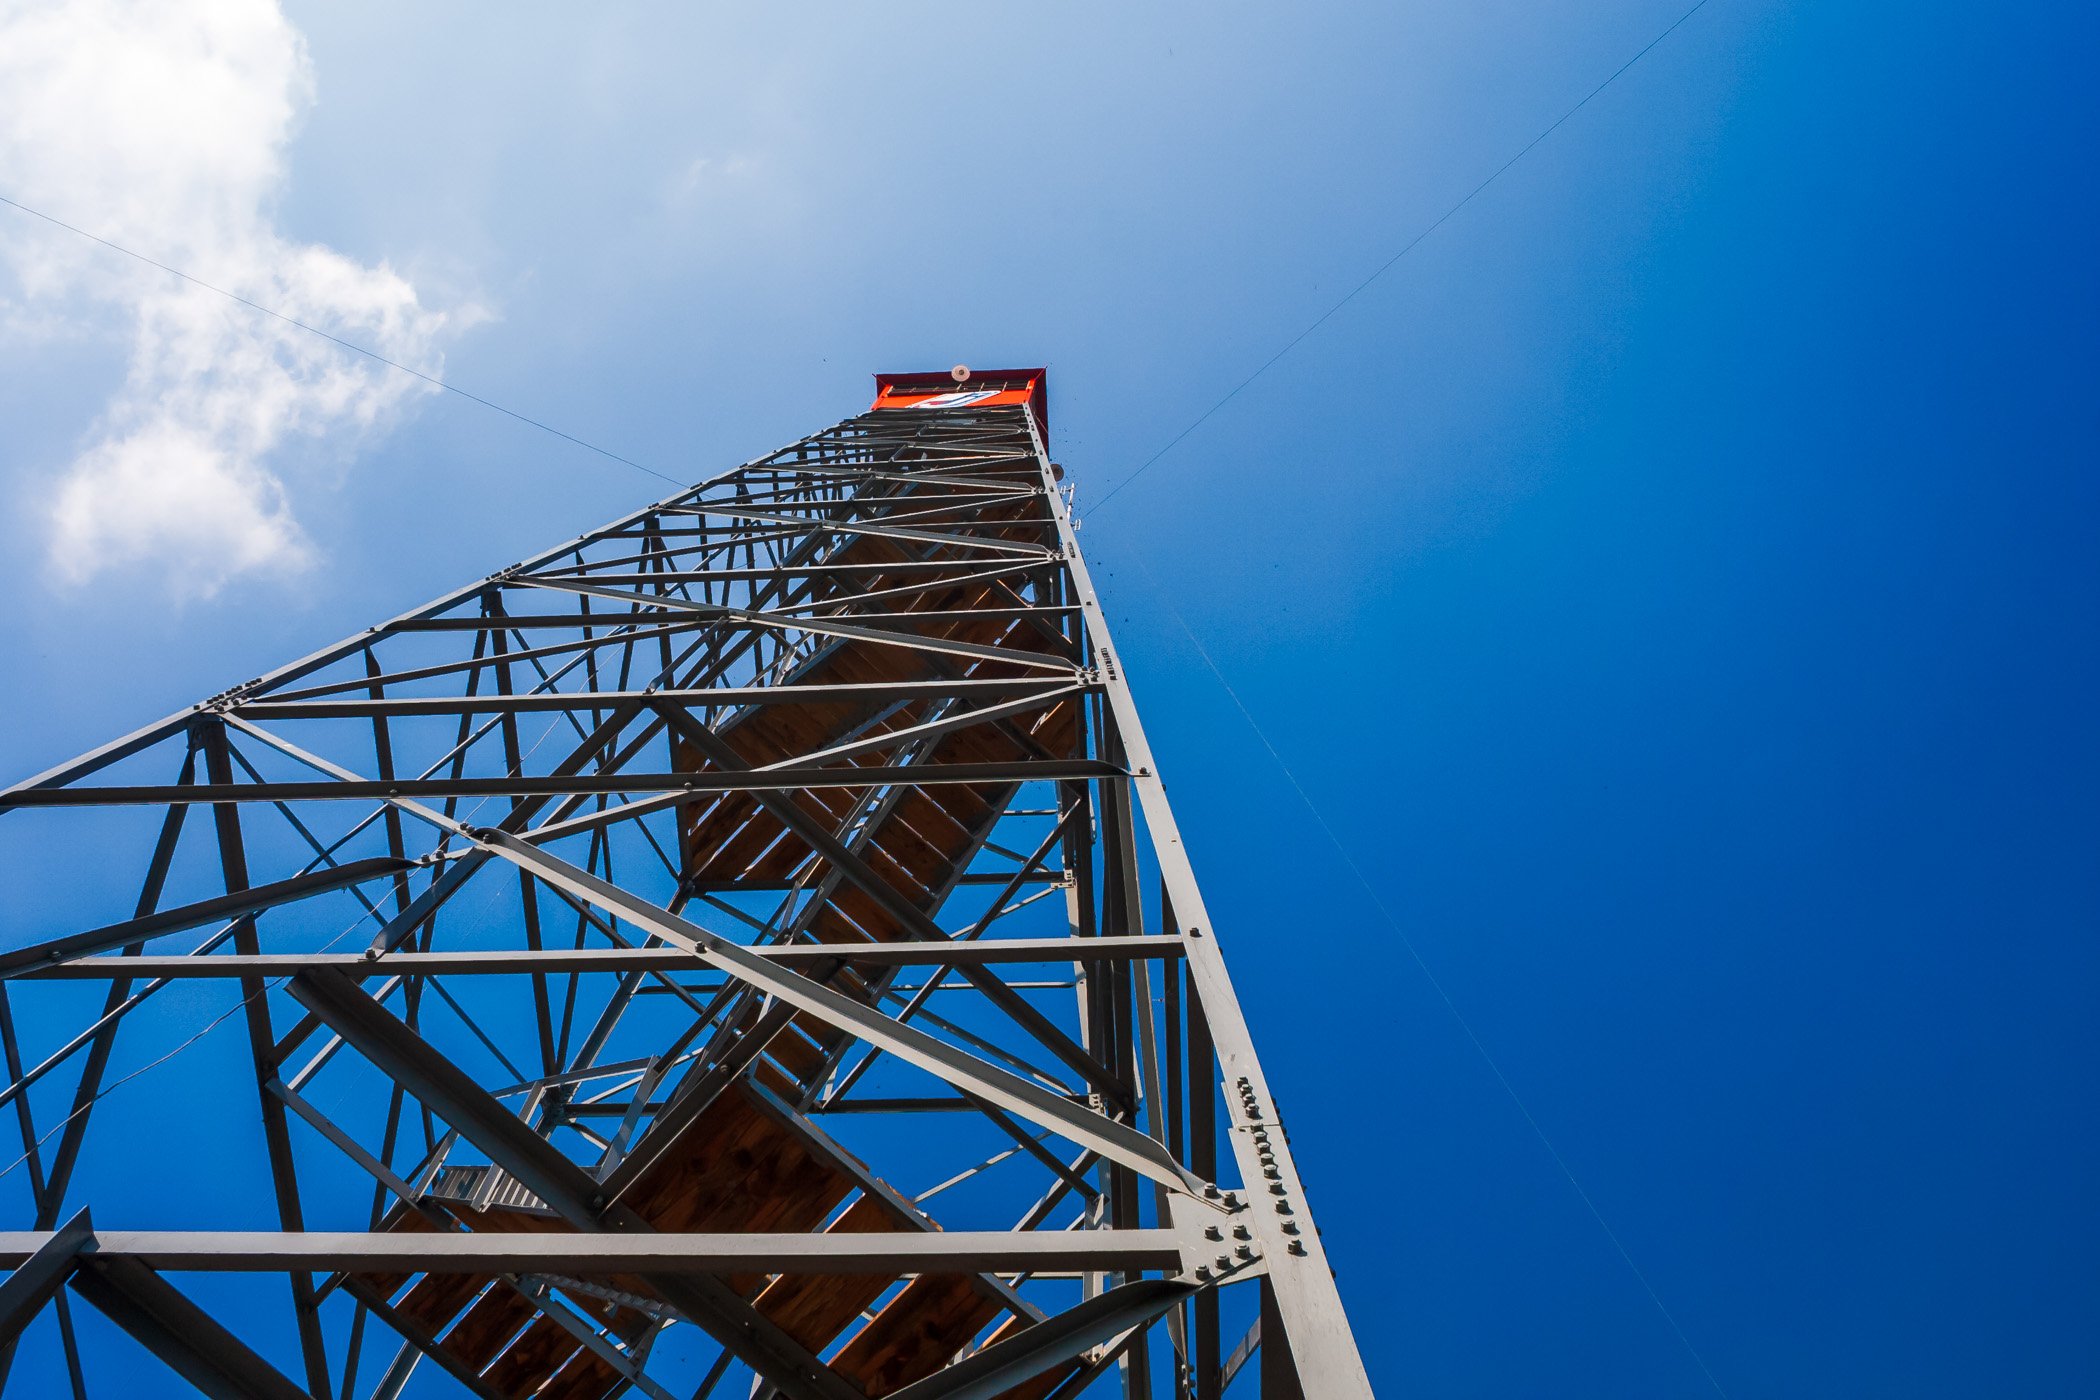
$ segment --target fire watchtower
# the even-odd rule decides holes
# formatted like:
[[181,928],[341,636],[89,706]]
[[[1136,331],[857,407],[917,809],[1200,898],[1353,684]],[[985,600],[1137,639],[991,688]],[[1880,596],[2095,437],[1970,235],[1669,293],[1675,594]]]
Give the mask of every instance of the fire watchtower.
[[[24,1150],[21,1232],[0,1236],[0,1339],[62,1352],[76,1390],[99,1383],[77,1333],[113,1324],[211,1395],[395,1398],[405,1387],[513,1400],[732,1393],[830,1400],[1073,1397],[1119,1369],[1125,1395],[1215,1397],[1253,1355],[1265,1397],[1371,1394],[1300,1181],[1047,455],[1043,371],[946,374],[880,376],[873,408],[5,790],[7,821],[94,823],[71,925],[0,955],[0,1024]],[[184,1100],[186,1132],[152,1147],[225,1188],[193,1205],[205,1231],[157,1232],[126,1189],[141,1153],[113,1084],[218,1016],[247,1044],[230,1081],[180,1049],[140,1087]],[[24,1045],[15,1020],[35,997],[86,1010],[65,1033]],[[231,1273],[278,1275],[267,1307],[211,1308]],[[1258,1320],[1221,1337],[1221,1298],[1259,1297]],[[192,1020],[140,1013],[180,985]]]

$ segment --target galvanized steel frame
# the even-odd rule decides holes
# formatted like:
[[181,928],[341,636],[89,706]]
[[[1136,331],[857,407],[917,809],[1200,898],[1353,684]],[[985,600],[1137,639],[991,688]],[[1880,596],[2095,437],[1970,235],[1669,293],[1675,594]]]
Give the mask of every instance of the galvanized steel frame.
[[[0,952],[0,1027],[29,1180],[33,1229],[0,1236],[0,1368],[28,1320],[54,1299],[72,1387],[87,1393],[63,1281],[210,1394],[391,1397],[420,1357],[434,1357],[471,1393],[495,1392],[351,1271],[497,1275],[650,1395],[649,1344],[672,1321],[697,1324],[731,1357],[797,1400],[850,1400],[861,1393],[722,1282],[722,1275],[973,1274],[1016,1326],[906,1387],[911,1399],[995,1395],[1053,1369],[1070,1395],[1116,1365],[1127,1397],[1150,1395],[1153,1323],[1166,1318],[1175,1395],[1213,1400],[1238,1363],[1220,1364],[1217,1289],[1260,1287],[1265,1392],[1349,1398],[1371,1393],[1305,1194],[1037,422],[1025,408],[863,413],[1,791],[16,824],[57,808],[151,808],[131,915]],[[95,1233],[82,1211],[60,1226],[124,1020],[162,988],[202,976],[239,986],[279,1232]],[[715,1098],[738,1084],[914,1233],[661,1235],[622,1196]],[[1003,1181],[1028,1205],[1014,1231],[941,1231],[816,1126],[826,1115],[921,1112],[931,1106],[989,1125],[1010,1145],[976,1166],[929,1139],[923,1161],[877,1164],[975,1184],[1010,1159]],[[295,1386],[159,1275],[230,1268],[286,1276],[302,1380]],[[910,793],[953,783],[1001,796],[954,866],[922,891],[873,843]],[[700,876],[688,822],[743,793],[778,819],[785,872]],[[103,1012],[33,1059],[21,1055],[8,983],[103,981]],[[753,765],[721,736],[785,705],[849,710],[812,748]],[[647,1278],[656,1328],[629,1342],[576,1312],[607,1273]],[[319,1075],[376,1075],[388,1086],[383,1129],[333,1121],[305,1091]],[[340,1222],[346,1203],[301,1178],[314,1153],[349,1159],[368,1181],[367,1231],[308,1231],[308,1212]],[[910,651],[929,678],[826,682],[826,661],[847,645]],[[502,1197],[564,1220],[570,1234],[515,1236],[468,1229],[465,1206]],[[453,900],[466,889],[514,891],[495,948],[459,946]],[[638,1060],[597,1063],[648,1004],[686,1007],[684,1028]],[[858,897],[887,913],[901,942],[825,943],[816,926]],[[1064,937],[1003,937],[1028,883],[1065,893]],[[886,1063],[944,1081],[953,1098],[854,1095]],[[176,866],[193,875],[204,826],[220,892],[161,907]],[[394,1364],[362,1389],[357,1358],[375,1320],[402,1334]],[[951,737],[995,730],[1020,759],[941,761]],[[312,925],[324,908],[370,938],[362,952],[330,952]],[[496,976],[527,979],[529,1026],[482,1026],[528,1004],[487,1000]],[[1048,752],[1029,729],[1071,707],[1071,751]],[[999,888],[979,918],[940,920],[958,889]],[[916,612],[912,601],[967,583],[983,606]],[[821,1064],[796,1068],[776,1052],[790,1035],[816,1036]],[[177,1062],[164,1076],[184,1094],[224,1094]],[[1042,1307],[1044,1282],[1077,1277],[1080,1299]],[[110,836],[80,860],[111,871],[126,839]],[[250,858],[282,862],[290,831],[300,858],[257,883]],[[1028,984],[1005,969],[1068,967],[1063,981]],[[62,1115],[62,1140],[46,1163],[37,1126]],[[407,728],[448,721],[452,741],[408,738]],[[408,1211],[437,1232],[380,1230]],[[513,614],[511,604],[553,596],[565,607]],[[884,559],[848,558],[861,541],[881,541]],[[189,930],[193,949],[145,948]],[[446,1168],[465,1149],[490,1166]],[[570,948],[548,926],[574,916]],[[1077,991],[1061,1013],[1042,992]]]

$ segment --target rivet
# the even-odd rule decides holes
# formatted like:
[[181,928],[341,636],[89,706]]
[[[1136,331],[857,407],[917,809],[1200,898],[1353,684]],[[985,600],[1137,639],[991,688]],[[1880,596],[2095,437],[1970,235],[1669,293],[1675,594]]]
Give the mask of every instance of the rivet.
[[1252,1233],[1246,1225],[1238,1225],[1233,1228],[1233,1234],[1236,1239],[1243,1241],[1252,1240]]

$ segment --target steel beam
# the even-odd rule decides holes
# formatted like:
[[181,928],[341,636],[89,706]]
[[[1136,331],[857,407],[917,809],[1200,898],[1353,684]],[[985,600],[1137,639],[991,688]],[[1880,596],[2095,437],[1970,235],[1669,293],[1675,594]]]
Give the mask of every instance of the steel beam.
[[489,1156],[491,1160],[556,1209],[564,1212],[578,1229],[598,1230],[602,1199],[595,1209],[586,1204],[600,1195],[597,1183],[339,970],[315,967],[293,976],[286,989],[346,1042]]
[[97,1250],[71,1277],[71,1288],[212,1400],[314,1400],[137,1257]]
[[[1306,1206],[1303,1187],[1274,1110],[1274,1103],[1215,936],[1215,926],[1205,904],[1083,555],[1064,498],[1056,492],[1052,465],[1032,419],[1024,421],[1094,657],[1106,684],[1103,699],[1112,717],[1171,905],[1188,940],[1188,976],[1204,1007],[1235,1122],[1229,1136],[1243,1180],[1273,1185],[1250,1216],[1275,1282],[1277,1314],[1290,1342],[1302,1388],[1324,1400],[1371,1400],[1372,1390],[1331,1270]],[[1258,1142],[1250,1131],[1257,1126],[1276,1129]]]
[[1158,1279],[1125,1283],[973,1354],[923,1380],[890,1393],[888,1400],[991,1400],[1089,1350],[1147,1326],[1198,1290],[1199,1285],[1179,1280]]
[[[820,684],[683,689],[667,688],[654,691],[572,691],[462,697],[391,697],[382,699],[285,701],[256,700],[237,705],[231,713],[253,721],[304,719],[484,715],[609,709],[623,701],[654,701],[698,708],[723,708],[799,704],[832,704],[844,701],[907,698],[982,698],[1044,693],[1073,688],[1074,682],[1065,678],[1023,678],[908,681],[879,684]],[[571,620],[573,625],[589,625],[588,614]],[[1079,688],[1091,693],[1099,687],[1079,682]],[[513,624],[530,619],[507,618]]]
[[[611,1201],[600,1184],[541,1137],[344,975],[331,969],[301,972],[288,984],[292,994],[356,1048],[579,1231],[648,1234],[649,1226],[630,1210]],[[655,1285],[660,1295],[796,1400],[857,1400],[855,1392],[797,1342],[714,1277],[700,1274],[663,1278]],[[589,1268],[558,1265],[540,1272],[592,1272]],[[421,1237],[450,1240],[456,1236]]]
[[160,805],[176,802],[227,804],[305,801],[379,801],[397,797],[409,799],[618,794],[631,792],[702,793],[839,789],[946,784],[985,785],[1031,781],[1126,776],[1115,766],[1086,760],[1036,760],[1004,763],[934,763],[900,766],[789,767],[747,772],[567,774],[376,781],[306,781],[188,786],[80,787],[19,790],[0,795],[0,810],[21,807]]
[[723,967],[727,971],[784,1002],[884,1048],[889,1053],[940,1076],[962,1091],[988,1100],[1177,1189],[1201,1194],[1206,1184],[1192,1177],[1152,1139],[1122,1124],[1080,1108],[1029,1081],[995,1067],[827,987],[778,968],[741,945],[723,939],[504,833],[485,831],[475,835],[487,848],[561,887]]
[[[267,1158],[281,1228],[290,1231],[304,1230],[303,1209],[284,1105],[263,1086],[274,1075],[272,1018],[265,983],[251,976],[239,982]],[[287,1277],[311,1396],[316,1400],[329,1400],[330,1384],[325,1345],[311,1276],[295,1271]],[[252,889],[239,808],[221,803],[211,809],[222,877],[228,897],[237,897]],[[231,785],[230,746],[223,721],[207,716],[197,722],[195,741],[203,753],[211,785]],[[229,931],[237,953],[251,955],[260,951],[253,916],[236,920]]]
[[1069,660],[971,643],[952,641],[903,630],[901,622],[909,622],[910,614],[899,614],[900,626],[856,626],[821,617],[789,615],[695,603],[667,595],[641,595],[568,581],[521,579],[517,582],[632,603],[639,601],[672,608],[705,618],[745,626],[784,630],[967,657],[1069,674],[1075,669]]
[[[386,976],[672,972],[689,972],[708,964],[681,949],[658,947],[390,953],[375,960],[360,954],[298,954],[146,956],[78,959],[14,974],[21,980],[99,980],[121,976],[160,978],[286,977],[311,969],[333,969],[354,977]],[[934,943],[745,945],[751,954],[793,968],[833,961],[884,967],[1067,963],[1076,955],[1107,962],[1181,958],[1180,939],[1106,937],[1088,940],[1082,948],[1062,937],[1043,939],[991,939]]]
[[34,1236],[41,1241],[24,1256],[0,1255],[0,1261],[15,1271],[0,1285],[0,1344],[10,1352],[23,1329],[58,1292],[77,1267],[82,1253],[96,1243],[88,1209],[83,1208],[57,1231]]
[[[87,956],[175,932],[252,915],[274,907],[336,891],[374,879],[386,878],[418,867],[418,861],[381,857],[350,862],[119,923],[0,954],[0,979],[21,975],[27,970]],[[121,960],[135,969],[137,963]]]
[[[24,1275],[43,1268],[63,1276],[66,1259],[89,1248],[96,1259],[125,1258],[168,1272],[284,1273],[297,1270],[458,1274],[541,1273],[585,1276],[612,1273],[672,1277],[700,1274],[957,1274],[993,1270],[1067,1273],[1087,1269],[1163,1270],[1181,1267],[1185,1236],[1171,1230],[1083,1231],[1022,1231],[916,1230],[879,1233],[617,1233],[158,1231],[91,1231],[78,1217],[58,1232],[0,1232],[0,1266]],[[13,1305],[13,1278],[0,1286],[0,1312]]]

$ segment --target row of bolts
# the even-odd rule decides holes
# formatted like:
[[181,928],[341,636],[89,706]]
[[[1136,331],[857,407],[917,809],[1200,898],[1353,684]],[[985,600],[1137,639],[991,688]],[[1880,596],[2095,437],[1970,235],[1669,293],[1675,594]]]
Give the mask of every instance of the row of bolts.
[[[1295,1213],[1287,1198],[1288,1190],[1283,1183],[1266,1124],[1262,1124],[1260,1109],[1249,1078],[1242,1076],[1237,1081],[1246,1117],[1256,1124],[1250,1130],[1257,1147],[1257,1154],[1271,1194],[1279,1198],[1276,1202],[1276,1213],[1286,1217],[1279,1229],[1290,1238],[1287,1247],[1289,1253],[1303,1257],[1307,1252],[1297,1223],[1289,1217]],[[1255,1256],[1250,1227],[1243,1224],[1232,1226],[1232,1235],[1239,1242],[1232,1255],[1220,1254],[1215,1261],[1217,1274],[1229,1273],[1241,1263],[1251,1262]],[[1205,1238],[1221,1242],[1224,1237],[1221,1227],[1213,1225],[1205,1228]],[[1212,1275],[1212,1267],[1197,1266],[1196,1277],[1206,1279]],[[1228,1193],[1228,1207],[1238,1206]]]

